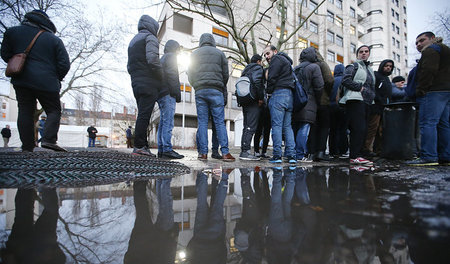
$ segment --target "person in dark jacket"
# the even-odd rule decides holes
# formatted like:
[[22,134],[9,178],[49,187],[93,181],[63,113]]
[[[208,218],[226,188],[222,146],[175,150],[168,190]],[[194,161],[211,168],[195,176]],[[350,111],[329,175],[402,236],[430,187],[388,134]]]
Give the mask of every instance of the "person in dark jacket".
[[330,156],[342,157],[342,159],[347,152],[348,148],[347,129],[348,125],[345,115],[345,108],[339,106],[338,102],[339,94],[339,88],[341,84],[345,68],[343,64],[337,64],[334,69],[334,82],[332,90],[329,98],[330,102],[330,121],[329,142],[328,140],[329,148],[329,152]]
[[160,90],[163,78],[163,71],[159,57],[159,43],[157,37],[158,28],[159,28],[158,22],[148,15],[142,15],[138,23],[138,33],[131,41],[128,47],[128,57],[127,70],[131,77],[133,93],[137,103],[138,113],[135,129],[135,137],[133,154],[138,155],[143,155],[155,157],[149,149],[147,138],[147,131],[152,112]]
[[[368,123],[367,133],[365,143],[363,150],[364,155],[369,156],[376,156],[376,153],[374,153],[374,147],[375,137],[381,138],[381,118],[383,113],[384,105],[389,104],[391,100],[392,90],[392,86],[389,77],[391,75],[395,65],[393,60],[387,59],[381,62],[377,71],[374,72],[375,76],[375,97],[374,102],[376,103],[371,105],[369,110],[370,114],[369,118]],[[376,152],[381,151],[377,147]]]
[[450,120],[449,122],[450,110],[450,50],[448,46],[442,43],[442,38],[436,38],[432,32],[423,32],[416,37],[416,48],[421,53],[421,57],[417,66],[416,80],[416,100],[419,104],[419,123],[421,139],[421,146],[420,157],[416,160],[409,162],[410,165],[423,165],[450,164]]
[[41,119],[36,122],[36,127],[39,133],[40,137],[37,141],[37,143],[39,143],[41,142],[44,135],[44,130],[46,121],[46,117],[45,115],[41,115]]
[[293,108],[293,100],[294,78],[292,72],[292,59],[286,54],[277,50],[275,46],[267,46],[264,51],[264,56],[270,64],[266,73],[267,85],[267,93],[272,95],[269,101],[269,108],[271,117],[273,148],[273,156],[270,160],[271,163],[282,163],[282,141],[283,135],[285,140],[285,148],[284,157],[291,163],[296,163],[295,154],[295,145],[294,136],[291,125],[291,121]]
[[402,76],[397,76],[392,79],[392,101],[393,103],[400,102],[406,102],[409,100],[406,93],[405,88],[405,78]]
[[1,133],[4,143],[4,148],[7,148],[8,146],[9,141],[11,136],[11,132],[10,127],[9,125],[6,125],[5,128],[4,127],[1,131]]
[[372,104],[375,97],[375,77],[368,60],[370,53],[370,47],[366,45],[362,45],[356,50],[357,58],[356,62],[347,66],[344,75],[342,82],[342,86],[344,87],[344,95],[339,102],[346,105],[346,114],[348,119],[350,132],[350,164],[356,165],[360,165],[364,164],[369,166],[374,165],[372,161],[366,159],[361,156],[361,151],[364,144],[367,128],[366,124],[368,117],[368,109],[370,104]]
[[241,142],[241,151],[239,159],[244,160],[260,160],[260,158],[255,156],[250,153],[251,145],[251,141],[254,134],[256,130],[260,113],[260,106],[262,106],[264,98],[263,73],[262,61],[262,57],[259,55],[254,55],[251,59],[251,63],[246,66],[242,73],[242,76],[251,76],[250,80],[252,89],[256,92],[256,97],[254,101],[248,105],[243,106],[243,128]]
[[88,132],[88,136],[89,140],[88,147],[95,147],[96,134],[98,133],[97,129],[93,126],[95,125],[90,125],[92,126],[88,127],[87,132]]
[[164,75],[163,83],[159,92],[159,96],[157,101],[160,109],[160,120],[157,133],[158,143],[158,157],[161,157],[171,159],[180,159],[185,157],[174,151],[171,142],[172,132],[174,125],[174,119],[176,104],[176,102],[181,102],[181,95],[177,59],[177,53],[179,49],[179,43],[174,40],[168,40],[164,49],[164,54],[161,60],[161,65],[163,69]]
[[132,142],[133,137],[132,128],[133,127],[129,126],[128,127],[126,130],[126,136],[127,148],[131,148],[133,147]]
[[190,84],[194,87],[195,91],[198,125],[197,137],[200,151],[198,157],[201,160],[207,160],[208,146],[208,137],[207,133],[208,127],[208,114],[210,110],[221,147],[222,161],[233,161],[236,159],[229,153],[227,132],[224,121],[224,107],[227,101],[227,84],[229,76],[228,61],[223,52],[216,48],[215,40],[212,34],[205,33],[201,35],[198,49],[191,54],[191,65],[188,70],[188,77]]
[[45,31],[38,38],[27,57],[27,60],[22,72],[18,75],[11,78],[11,82],[15,90],[19,111],[17,123],[22,145],[22,150],[32,152],[35,146],[35,137],[34,133],[35,125],[34,115],[36,106],[36,100],[39,101],[47,115],[47,124],[45,128],[41,146],[50,149],[57,151],[67,151],[56,144],[60,124],[61,110],[60,94],[61,82],[66,75],[70,68],[70,62],[68,54],[61,39],[55,36],[56,30],[55,26],[46,13],[40,10],[34,10],[26,14],[20,26],[11,27],[5,31],[1,47],[1,57],[7,63],[16,53],[22,53],[27,47],[35,36],[41,30]]
[[316,122],[317,107],[320,102],[324,86],[324,82],[319,65],[315,63],[317,59],[316,51],[314,47],[308,47],[301,52],[299,59],[300,64],[293,70],[302,84],[308,95],[308,101],[305,107],[299,111],[294,113],[293,118],[293,124],[295,139],[296,158],[302,162],[313,162],[305,155],[308,153],[307,144],[309,134],[311,125]]

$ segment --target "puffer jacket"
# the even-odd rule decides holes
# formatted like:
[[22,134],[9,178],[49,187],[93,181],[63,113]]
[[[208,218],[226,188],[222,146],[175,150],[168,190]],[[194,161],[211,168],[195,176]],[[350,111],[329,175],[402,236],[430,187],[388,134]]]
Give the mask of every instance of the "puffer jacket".
[[331,93],[333,86],[334,80],[333,75],[330,68],[323,58],[321,54],[320,53],[316,51],[317,59],[316,65],[317,64],[318,64],[321,70],[322,75],[324,83],[324,87],[322,95],[320,101],[320,105],[329,105],[329,97]]
[[43,12],[35,10],[26,14],[20,26],[11,27],[5,31],[1,47],[1,57],[6,63],[13,55],[24,52],[34,37],[42,29],[46,30],[37,39],[28,56],[22,73],[10,79],[15,88],[25,87],[29,89],[52,92],[59,92],[61,87],[61,82],[66,75],[70,68],[70,59],[63,43],[61,39],[54,35],[56,28],[50,19]]
[[[384,105],[391,102],[392,92],[392,84],[388,76],[390,76],[395,65],[393,61],[389,59],[386,59],[381,62],[377,71],[374,72],[375,76],[375,96],[374,100],[375,104],[371,106],[371,113],[377,114],[381,115],[383,111]],[[383,72],[383,68],[387,62],[392,63],[393,67],[390,72]]]
[[[359,100],[363,101],[367,104],[372,104],[375,97],[375,77],[373,71],[370,66],[370,62],[368,61],[357,60],[355,63],[350,64],[346,66],[343,79],[342,80],[342,84],[347,91],[344,93],[344,97],[339,102],[345,104],[346,100]],[[355,76],[359,69],[364,70],[365,80],[354,80]],[[361,92],[362,87],[366,88]],[[351,92],[351,95],[347,94]]]
[[156,96],[161,88],[161,85],[163,77],[163,72],[159,56],[159,43],[157,38],[157,34],[159,26],[156,20],[147,15],[142,15],[138,23],[138,33],[131,41],[128,47],[128,57],[127,70],[130,75],[134,94],[135,96],[152,94]]
[[223,92],[225,101],[227,98],[227,84],[229,77],[228,61],[223,52],[216,48],[216,44],[213,35],[208,33],[205,33],[201,35],[199,43],[199,48],[192,53],[191,58],[191,64],[188,70],[188,78],[190,83],[196,91],[203,89],[212,88]]
[[272,57],[270,61],[268,70],[267,87],[267,93],[272,94],[274,90],[281,89],[294,89],[294,79],[292,75],[292,66],[291,66],[293,62],[291,58],[286,54],[282,52],[278,52],[277,54]]
[[161,98],[169,94],[172,97],[176,99],[176,102],[181,102],[181,96],[179,76],[177,60],[177,52],[180,46],[178,42],[174,40],[168,40],[165,46],[164,50],[164,54],[161,59],[161,65],[163,69],[164,78],[158,98]]
[[304,122],[312,124],[315,123],[316,119],[317,108],[320,103],[320,100],[323,92],[324,82],[321,70],[319,65],[315,63],[317,61],[316,50],[312,47],[304,49],[301,53],[299,58],[300,64],[294,70],[297,77],[302,84],[304,88],[308,95],[308,102],[304,108],[297,112],[293,113],[293,123],[297,123]]
[[341,85],[342,80],[344,73],[345,68],[343,64],[337,64],[334,69],[334,81],[332,90],[329,99],[331,107],[332,106],[336,106],[337,104],[336,99],[338,95],[340,85]]
[[[431,47],[424,47],[422,50],[422,54],[417,67],[417,75],[416,96],[424,96],[427,92],[436,91],[450,91],[450,48],[442,43],[442,38],[436,37],[432,45],[438,46],[435,49]],[[441,51],[439,53],[436,49],[437,49]]]
[[264,87],[263,83],[264,77],[263,67],[260,65],[256,63],[249,63],[244,69],[241,75],[242,76],[251,76],[252,85],[254,86],[254,90],[256,93],[256,101],[260,100],[264,100]]

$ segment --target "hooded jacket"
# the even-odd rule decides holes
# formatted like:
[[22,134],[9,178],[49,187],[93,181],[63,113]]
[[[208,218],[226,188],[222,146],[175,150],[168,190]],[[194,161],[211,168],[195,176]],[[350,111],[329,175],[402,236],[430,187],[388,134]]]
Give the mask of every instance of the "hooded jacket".
[[332,106],[336,106],[337,104],[336,100],[338,91],[341,84],[345,69],[344,65],[342,64],[337,64],[334,69],[334,81],[332,90],[329,99],[331,107]]
[[274,90],[281,89],[294,89],[294,79],[292,75],[292,66],[291,66],[293,62],[291,58],[286,54],[282,52],[278,52],[277,54],[272,57],[270,61],[268,70],[267,89],[267,94],[272,94]]
[[305,107],[298,112],[293,113],[293,123],[305,122],[313,124],[316,120],[317,107],[320,102],[321,97],[323,92],[324,82],[321,71],[320,66],[316,64],[317,60],[316,49],[311,47],[305,49],[301,52],[299,60],[300,64],[294,70],[295,73],[308,95],[308,101]]
[[46,30],[37,39],[28,56],[22,73],[17,76],[11,78],[11,82],[16,89],[22,87],[36,90],[52,92],[59,92],[61,87],[61,82],[66,75],[70,68],[70,62],[68,54],[61,39],[54,35],[56,28],[53,23],[44,12],[35,10],[26,14],[20,26],[11,27],[7,29],[4,35],[1,47],[1,57],[6,63],[13,55],[24,52],[34,37],[41,29]]
[[227,99],[227,84],[229,77],[228,61],[223,52],[216,48],[216,44],[213,35],[208,33],[205,33],[201,35],[199,43],[199,48],[192,53],[191,58],[191,64],[188,70],[188,78],[190,83],[196,91],[203,89],[212,88],[223,92],[225,103]]
[[449,47],[442,43],[442,38],[436,37],[432,44],[437,45],[439,52],[431,47],[424,47],[422,50],[422,54],[417,67],[417,75],[416,96],[424,96],[427,92],[434,91],[450,91],[450,51]]
[[264,87],[263,82],[264,76],[263,67],[260,65],[256,63],[251,63],[246,66],[241,75],[242,76],[246,76],[250,77],[251,76],[252,85],[254,86],[256,93],[256,101],[260,100],[264,100]]
[[[391,75],[395,65],[393,60],[387,59],[381,62],[377,71],[374,72],[375,76],[375,97],[374,99],[375,105],[372,106],[372,113],[378,114],[382,114],[384,106],[382,106],[391,102],[392,90],[392,85],[389,76]],[[388,62],[392,63],[392,68],[390,72],[383,72],[383,68]]]
[[172,97],[176,99],[176,102],[181,102],[181,96],[179,76],[177,60],[177,52],[180,46],[178,42],[174,40],[168,40],[165,46],[164,50],[164,54],[160,61],[163,69],[164,77],[161,89],[158,98],[161,98],[169,94]]
[[[345,89],[344,97],[339,102],[345,104],[347,100],[356,100],[363,101],[367,104],[372,104],[375,96],[375,76],[370,66],[370,62],[368,61],[357,60],[355,63],[346,66],[342,80],[342,84]],[[361,92],[362,87],[366,88]]]
[[320,105],[329,105],[329,97],[331,93],[331,91],[333,87],[334,79],[331,71],[329,66],[328,65],[325,61],[320,53],[316,51],[317,59],[316,65],[317,64],[318,64],[320,68],[324,83],[324,87],[322,95],[320,101]]
[[128,57],[127,70],[130,75],[134,94],[136,96],[147,94],[147,95],[152,94],[156,96],[161,88],[161,85],[163,77],[163,72],[160,61],[159,54],[159,43],[157,37],[157,33],[159,26],[157,22],[151,17],[147,15],[142,15],[138,23],[138,33],[131,41],[128,47]]

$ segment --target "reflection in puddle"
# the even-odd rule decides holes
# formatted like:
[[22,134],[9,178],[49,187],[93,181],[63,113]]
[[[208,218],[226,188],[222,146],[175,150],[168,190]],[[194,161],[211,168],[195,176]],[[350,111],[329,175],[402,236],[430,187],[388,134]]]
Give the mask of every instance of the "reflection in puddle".
[[[2,263],[150,263],[196,263],[438,263],[447,261],[449,243],[448,208],[426,209],[425,213],[411,206],[413,202],[408,190],[397,189],[389,194],[384,180],[362,172],[344,167],[290,167],[226,169],[219,168],[196,171],[179,177],[81,188],[37,189],[6,189],[6,211],[1,214],[0,223],[4,230],[0,230]],[[429,224],[426,220],[433,214],[445,224]]]

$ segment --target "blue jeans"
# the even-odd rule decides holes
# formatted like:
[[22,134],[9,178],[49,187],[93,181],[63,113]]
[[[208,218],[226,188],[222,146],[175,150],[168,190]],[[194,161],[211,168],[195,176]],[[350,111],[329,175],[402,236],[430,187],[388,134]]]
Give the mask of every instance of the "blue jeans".
[[285,144],[285,151],[284,156],[293,156],[295,155],[294,151],[295,145],[294,137],[291,125],[291,119],[293,107],[293,92],[289,89],[279,89],[274,91],[269,101],[269,107],[271,118],[272,130],[273,152],[273,156],[282,156],[282,151],[281,147],[282,143],[282,137],[284,134]]
[[88,147],[95,147],[95,138],[90,138],[89,136],[89,140]]
[[439,159],[449,161],[450,159],[450,126],[449,122],[450,106],[450,92],[429,92],[423,97],[417,98],[417,102],[419,103],[419,122],[421,138],[421,149],[420,158],[429,161],[436,161]]
[[[212,152],[218,152],[219,144],[217,136],[216,128],[215,127],[214,122],[212,122]],[[196,143],[198,152],[201,153],[200,150],[200,144],[198,143],[199,141],[198,134],[197,132],[196,139]],[[208,118],[212,120],[211,112],[209,112]]]
[[174,118],[176,103],[176,99],[170,96],[171,95],[167,95],[157,100],[159,106],[160,112],[160,120],[158,128],[157,135],[158,152],[162,153],[163,152],[168,152],[172,151],[172,146],[171,142],[172,132],[174,125]]
[[301,123],[295,133],[296,134],[295,143],[296,158],[298,159],[302,159],[307,153],[307,143],[308,137],[310,130],[310,124],[308,123]]
[[211,110],[211,115],[215,126],[219,143],[221,147],[221,153],[224,155],[229,154],[227,133],[224,121],[224,102],[223,93],[215,89],[202,89],[195,92],[198,123],[197,139],[199,154],[207,154],[208,152],[208,114]]

